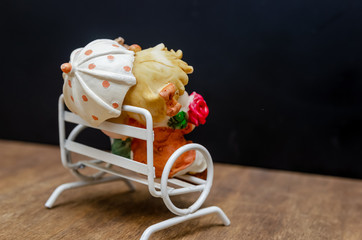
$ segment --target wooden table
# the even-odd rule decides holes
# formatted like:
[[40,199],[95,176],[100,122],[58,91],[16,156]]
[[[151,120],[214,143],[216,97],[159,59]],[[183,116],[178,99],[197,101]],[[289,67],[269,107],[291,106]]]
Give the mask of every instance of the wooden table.
[[[222,208],[231,220],[231,225],[227,227],[222,226],[220,220],[211,215],[180,224],[152,235],[151,239],[314,239],[362,239],[362,181],[332,177],[260,169],[222,164],[215,164],[215,174],[213,188],[204,206],[216,205]],[[115,182],[66,191],[60,197],[54,209],[45,209],[44,203],[57,185],[76,180],[61,164],[58,147],[53,146],[0,140],[0,239],[137,239],[148,226],[173,216],[163,204],[162,199],[151,197],[146,186],[136,184],[137,191],[131,193],[123,182]]]

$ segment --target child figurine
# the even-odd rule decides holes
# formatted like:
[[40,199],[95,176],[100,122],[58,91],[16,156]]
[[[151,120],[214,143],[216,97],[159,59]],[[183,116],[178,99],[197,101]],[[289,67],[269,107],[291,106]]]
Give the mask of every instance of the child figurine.
[[[182,51],[167,50],[163,43],[151,48],[143,50],[136,44],[129,46],[125,44],[123,38],[118,38],[114,41],[110,40],[98,40],[91,43],[81,50],[76,50],[72,53],[71,62],[62,65],[63,75],[65,82],[63,89],[66,104],[70,110],[76,113],[93,125],[97,125],[106,120],[111,122],[120,123],[141,127],[145,127],[145,121],[140,115],[121,111],[121,104],[136,106],[147,109],[152,114],[154,129],[154,164],[156,177],[161,177],[163,168],[172,153],[180,147],[192,141],[185,140],[184,135],[189,133],[197,126],[205,123],[209,110],[202,96],[194,92],[190,95],[184,90],[188,82],[188,74],[193,73],[193,68],[182,60]],[[107,135],[115,140],[112,146],[112,152],[139,162],[146,163],[146,141],[138,139],[132,139],[113,133],[102,131]],[[189,173],[202,176],[206,168],[206,162],[202,155],[194,151],[190,151],[181,155],[172,167],[169,177]]]

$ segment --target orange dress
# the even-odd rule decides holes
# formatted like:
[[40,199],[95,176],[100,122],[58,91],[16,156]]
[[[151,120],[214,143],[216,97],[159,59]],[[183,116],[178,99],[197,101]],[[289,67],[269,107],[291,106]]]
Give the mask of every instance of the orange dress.
[[[155,172],[157,178],[161,177],[163,169],[169,158],[177,149],[184,145],[193,142],[191,141],[187,141],[184,137],[184,135],[192,131],[192,127],[189,123],[185,129],[173,129],[169,127],[158,127],[154,128],[154,134],[153,153]],[[196,153],[194,150],[183,153],[178,159],[177,159],[172,167],[169,176],[170,177],[174,176],[173,175],[191,165],[195,159]],[[132,141],[131,148],[133,152],[133,160],[143,163],[147,163],[146,141],[144,140],[134,138]],[[130,119],[128,124],[139,127],[145,127],[136,121],[136,120]]]

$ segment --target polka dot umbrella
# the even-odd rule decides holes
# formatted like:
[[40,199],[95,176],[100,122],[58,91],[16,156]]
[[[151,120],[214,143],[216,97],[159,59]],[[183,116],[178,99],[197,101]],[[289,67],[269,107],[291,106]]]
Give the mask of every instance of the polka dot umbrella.
[[70,62],[61,65],[64,80],[63,91],[65,103],[70,110],[78,115],[93,126],[97,126],[107,119],[117,117],[121,114],[121,107],[124,98],[130,87],[136,84],[136,80],[132,72],[134,57],[134,52],[128,50],[114,40],[102,39],[93,41],[84,47],[74,50],[70,57]]

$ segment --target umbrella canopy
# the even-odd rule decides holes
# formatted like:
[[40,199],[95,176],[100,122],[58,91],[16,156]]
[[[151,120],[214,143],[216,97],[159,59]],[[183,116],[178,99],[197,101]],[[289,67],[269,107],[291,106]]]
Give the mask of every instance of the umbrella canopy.
[[63,91],[65,103],[70,110],[80,116],[92,126],[97,126],[107,119],[120,116],[122,103],[125,96],[130,87],[136,84],[136,79],[132,73],[134,57],[134,52],[128,50],[114,40],[102,39],[93,41],[84,47],[74,50],[70,57],[70,62],[62,65],[63,76],[64,80]]

